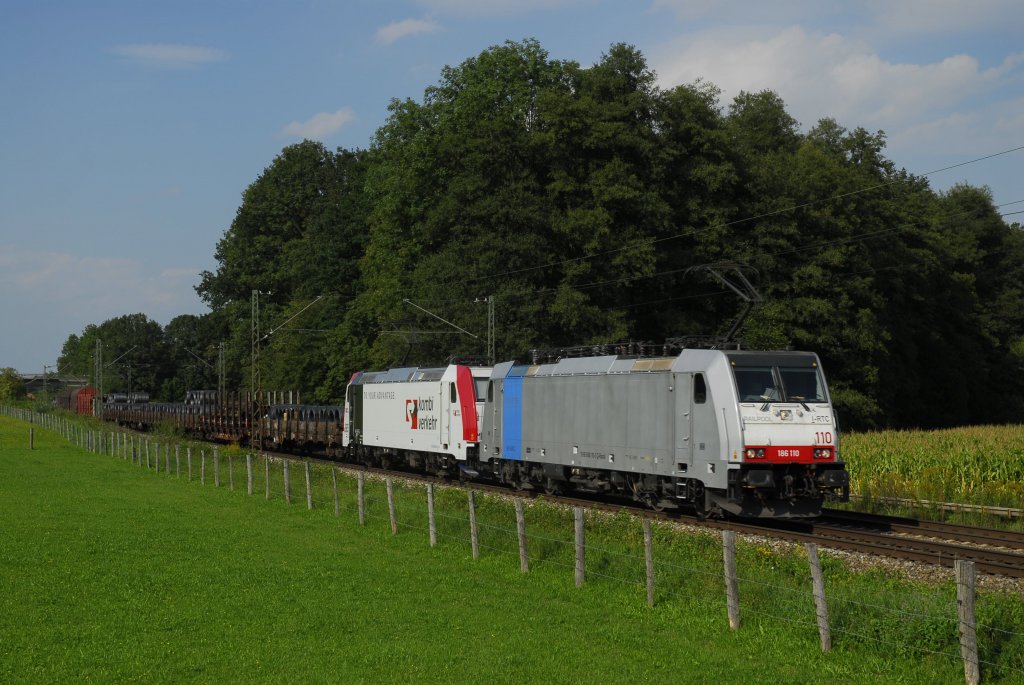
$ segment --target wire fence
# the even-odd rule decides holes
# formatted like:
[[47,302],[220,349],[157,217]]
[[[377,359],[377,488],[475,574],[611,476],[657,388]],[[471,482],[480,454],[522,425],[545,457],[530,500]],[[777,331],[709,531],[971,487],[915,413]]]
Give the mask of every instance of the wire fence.
[[[984,603],[976,613],[973,564],[958,562],[957,583],[917,591],[888,583],[880,595],[865,590],[872,581],[858,581],[831,560],[821,565],[815,546],[807,545],[803,555],[780,556],[755,545],[736,546],[733,533],[681,535],[678,531],[630,516],[574,509],[504,497],[477,497],[472,490],[373,476],[355,467],[252,453],[237,448],[165,439],[116,430],[101,430],[61,416],[3,407],[4,415],[30,422],[29,447],[37,428],[53,432],[82,449],[132,463],[161,476],[322,510],[366,526],[389,525],[393,534],[420,533],[433,544],[469,547],[475,559],[482,553],[519,558],[523,572],[546,566],[558,572],[575,571],[577,585],[586,580],[615,583],[647,592],[647,601],[677,603],[706,610],[709,617],[726,615],[733,630],[741,629],[741,616],[760,626],[785,623],[812,638],[817,630],[822,649],[865,646],[900,656],[921,656],[963,661],[967,683],[980,682],[981,669],[993,677],[1024,677],[1024,618],[996,602]],[[575,523],[576,534],[561,538],[559,531],[572,531]]]

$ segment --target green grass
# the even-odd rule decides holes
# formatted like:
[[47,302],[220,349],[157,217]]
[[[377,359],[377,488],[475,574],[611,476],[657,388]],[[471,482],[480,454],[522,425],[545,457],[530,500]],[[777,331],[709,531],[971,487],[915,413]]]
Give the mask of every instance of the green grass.
[[[341,517],[335,518],[329,468],[313,469],[315,509],[307,512],[303,469],[292,468],[292,505],[284,503],[280,464],[272,464],[271,501],[265,499],[263,463],[257,462],[254,497],[246,497],[244,452],[221,450],[221,488],[214,487],[209,446],[206,485],[199,485],[198,455],[194,449],[194,481],[186,478],[184,448],[181,478],[161,471],[82,451],[47,431],[36,432],[36,451],[27,450],[27,424],[0,418],[0,682],[583,682],[962,683],[955,638],[953,585],[934,587],[904,584],[880,573],[852,574],[833,558],[824,561],[833,614],[834,652],[820,653],[803,558],[741,543],[739,557],[742,627],[730,632],[725,616],[719,540],[709,535],[685,535],[656,526],[657,600],[653,610],[645,606],[640,525],[631,517],[588,514],[588,583],[574,587],[571,513],[538,502],[527,507],[531,573],[519,573],[512,507],[505,499],[478,497],[482,558],[470,558],[465,492],[441,487],[436,494],[440,545],[428,547],[423,488],[395,484],[400,533],[391,536],[383,484],[367,481],[367,526],[358,527],[354,479],[339,476]],[[981,634],[986,682],[1020,682],[1024,610],[1019,599],[981,595],[978,619],[999,629]],[[235,492],[227,488],[228,453],[234,454]],[[921,647],[955,656],[929,656]]]

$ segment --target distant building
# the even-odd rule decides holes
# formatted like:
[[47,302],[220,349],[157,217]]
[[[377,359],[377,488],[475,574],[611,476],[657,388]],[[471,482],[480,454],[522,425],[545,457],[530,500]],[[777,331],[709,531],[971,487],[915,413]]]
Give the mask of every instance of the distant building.
[[37,396],[45,392],[55,395],[63,391],[79,389],[88,385],[89,379],[85,377],[59,376],[52,374],[20,374],[25,386],[26,393]]

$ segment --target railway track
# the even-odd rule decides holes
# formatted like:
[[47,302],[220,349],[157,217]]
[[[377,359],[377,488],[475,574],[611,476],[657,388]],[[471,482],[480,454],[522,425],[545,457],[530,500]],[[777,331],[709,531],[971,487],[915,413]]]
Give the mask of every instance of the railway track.
[[768,536],[798,542],[812,542],[824,547],[950,567],[958,560],[973,560],[979,573],[1024,579],[1024,534],[1014,532],[854,512],[827,510],[818,520],[802,522],[771,521],[750,523],[727,522],[724,526],[745,533]]
[[1024,578],[1024,533],[858,512],[826,509],[823,516],[814,520],[702,520],[685,512],[657,512],[630,503],[586,496],[542,495],[532,491],[517,491],[483,482],[457,481],[411,472],[359,466],[316,455],[299,455],[263,450],[264,454],[279,459],[301,460],[307,459],[352,470],[362,470],[382,478],[391,477],[468,488],[501,496],[539,499],[567,506],[580,506],[612,512],[626,511],[635,515],[670,522],[680,522],[699,527],[732,530],[742,534],[767,537],[799,543],[812,542],[821,547],[950,567],[958,560],[972,560],[980,573],[1013,578]]
[[[973,560],[979,573],[1015,578],[1024,578],[1024,533],[866,513],[826,509],[820,518],[813,520],[703,520],[684,512],[657,512],[627,503],[583,496],[543,495],[530,491],[516,491],[482,482],[461,482],[413,473],[365,467],[366,472],[382,477],[392,477],[469,488],[502,496],[539,499],[568,506],[580,506],[612,512],[625,512],[668,522],[682,522],[699,527],[730,530],[743,534],[762,536],[799,543],[812,542],[821,547],[950,567],[958,560]],[[295,458],[286,454],[274,454],[281,458]],[[365,468],[345,464],[349,468]],[[336,461],[323,462],[338,465]]]

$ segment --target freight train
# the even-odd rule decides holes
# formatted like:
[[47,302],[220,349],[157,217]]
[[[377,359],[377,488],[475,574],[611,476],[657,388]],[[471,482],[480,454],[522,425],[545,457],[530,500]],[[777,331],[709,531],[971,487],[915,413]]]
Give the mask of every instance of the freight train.
[[628,498],[656,509],[686,507],[703,516],[794,518],[818,516],[825,501],[848,501],[849,479],[839,453],[839,429],[818,356],[811,352],[684,349],[677,356],[644,358],[621,355],[564,358],[548,364],[500,363],[492,367],[454,364],[436,368],[403,368],[354,374],[347,388],[343,408],[269,404],[260,409],[254,422],[244,400],[222,403],[217,409],[204,405],[181,405],[162,414],[154,405],[133,411],[122,405],[103,405],[105,419],[145,426],[167,419],[200,436],[246,440],[258,437],[278,447],[315,450],[354,463],[409,469],[455,478],[488,480],[526,491],[598,493]]

